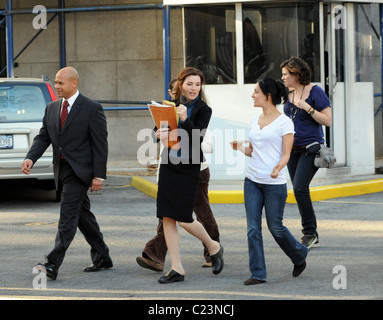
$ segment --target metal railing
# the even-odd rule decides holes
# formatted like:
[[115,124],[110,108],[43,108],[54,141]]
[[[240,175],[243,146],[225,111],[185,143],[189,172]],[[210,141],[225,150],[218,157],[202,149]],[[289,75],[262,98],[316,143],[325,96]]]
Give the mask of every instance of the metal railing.
[[[101,104],[128,105],[133,105],[133,106],[129,106],[109,107],[103,107],[104,110],[109,111],[133,110],[148,110],[147,104],[151,103],[149,102],[151,101],[135,101],[115,100],[97,100],[97,102]],[[139,106],[135,106],[136,105],[141,105]]]
[[[376,117],[378,113],[382,110],[383,113],[383,103],[381,103],[379,107],[374,114],[374,118]],[[383,95],[381,94],[374,94],[374,98],[376,97],[380,97]]]

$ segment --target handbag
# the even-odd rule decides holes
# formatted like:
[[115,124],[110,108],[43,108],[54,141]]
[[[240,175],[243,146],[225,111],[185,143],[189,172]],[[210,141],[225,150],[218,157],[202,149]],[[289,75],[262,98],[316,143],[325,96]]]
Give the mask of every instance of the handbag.
[[333,168],[336,161],[336,157],[334,155],[334,151],[329,148],[324,146],[325,145],[321,145],[321,146],[315,157],[314,162],[314,166],[318,167],[319,168],[326,168],[330,169]]

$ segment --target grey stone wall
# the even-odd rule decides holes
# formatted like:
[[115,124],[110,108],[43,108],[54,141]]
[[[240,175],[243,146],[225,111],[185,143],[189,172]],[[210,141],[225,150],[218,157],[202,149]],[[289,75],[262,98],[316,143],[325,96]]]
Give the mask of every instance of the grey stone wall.
[[[79,90],[85,95],[95,100],[120,100],[139,101],[162,100],[164,93],[163,68],[163,13],[161,9],[157,10],[135,10],[70,13],[66,13],[66,65],[76,67],[80,76]],[[56,18],[25,51],[18,59],[14,72],[16,77],[40,77],[43,73],[53,82],[59,67],[59,49],[58,18]],[[110,149],[109,158],[113,160],[134,159],[139,145],[135,139],[140,128],[154,127],[149,111],[107,111]],[[183,66],[181,9],[171,10],[171,47],[172,69],[176,74]],[[35,14],[14,15],[14,54],[18,53],[38,31],[33,28],[32,23]],[[88,0],[82,1],[66,0],[66,7],[142,4],[158,4],[163,2],[156,0],[133,1],[125,0],[116,1]],[[36,4],[41,4],[48,8],[57,8],[57,0],[38,1],[34,0],[13,0],[13,9],[32,9]],[[5,8],[5,0],[0,0],[0,8]],[[54,14],[48,14],[48,19]]]

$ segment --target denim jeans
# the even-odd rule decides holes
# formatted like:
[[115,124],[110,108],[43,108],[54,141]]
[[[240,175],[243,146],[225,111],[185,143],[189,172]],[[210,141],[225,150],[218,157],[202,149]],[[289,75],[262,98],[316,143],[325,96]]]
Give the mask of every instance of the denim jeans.
[[251,273],[251,278],[266,281],[267,276],[265,263],[262,233],[262,211],[264,206],[266,218],[268,228],[275,240],[283,251],[291,260],[294,265],[300,265],[304,262],[308,252],[308,249],[295,239],[288,229],[283,224],[283,215],[287,193],[287,188],[286,184],[273,185],[256,183],[245,177],[244,188],[244,194],[247,223],[247,231],[249,255],[249,266]]
[[318,169],[314,164],[315,154],[306,154],[306,149],[299,149],[295,150],[292,150],[289,161],[287,165],[289,173],[293,186],[294,193],[297,203],[300,215],[301,215],[302,231],[303,235],[317,235],[317,223],[315,214],[311,199],[309,185]]

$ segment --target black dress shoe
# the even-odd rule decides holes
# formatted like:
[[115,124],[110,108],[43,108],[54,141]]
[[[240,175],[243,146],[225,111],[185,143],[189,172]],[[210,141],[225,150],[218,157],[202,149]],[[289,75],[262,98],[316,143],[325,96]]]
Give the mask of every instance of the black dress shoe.
[[159,282],[164,284],[167,283],[179,282],[184,281],[184,275],[182,275],[177,272],[173,270],[172,270],[166,275],[161,277],[158,281]]
[[104,258],[106,259],[101,259],[96,262],[92,265],[83,269],[84,272],[96,272],[101,270],[106,269],[113,267],[113,264],[111,258]]
[[216,254],[210,256],[212,260],[212,264],[213,268],[212,272],[215,274],[219,274],[223,269],[224,265],[223,252],[223,248],[221,244],[220,249]]
[[300,265],[294,265],[294,268],[292,273],[293,277],[297,277],[303,272],[306,267],[306,261],[304,261],[304,263]]
[[53,264],[48,262],[48,263],[43,264],[41,263],[37,263],[35,266],[36,269],[46,274],[47,277],[52,280],[56,280],[58,273],[58,268]]

